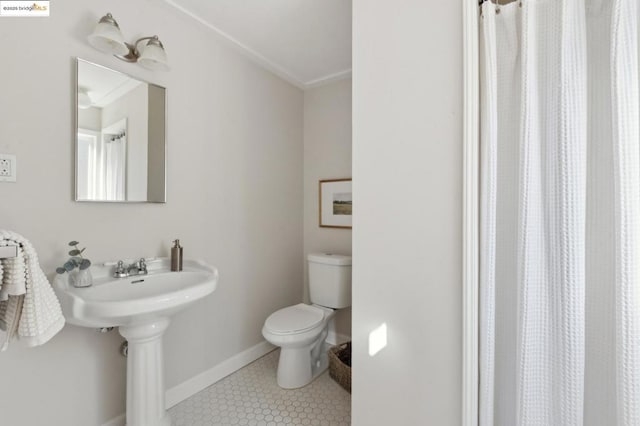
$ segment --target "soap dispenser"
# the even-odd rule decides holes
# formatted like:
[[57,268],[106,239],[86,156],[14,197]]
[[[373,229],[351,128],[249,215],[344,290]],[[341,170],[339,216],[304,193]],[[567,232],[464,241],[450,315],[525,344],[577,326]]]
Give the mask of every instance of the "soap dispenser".
[[171,271],[182,271],[183,267],[183,249],[180,245],[179,238],[173,241],[174,246],[171,249]]

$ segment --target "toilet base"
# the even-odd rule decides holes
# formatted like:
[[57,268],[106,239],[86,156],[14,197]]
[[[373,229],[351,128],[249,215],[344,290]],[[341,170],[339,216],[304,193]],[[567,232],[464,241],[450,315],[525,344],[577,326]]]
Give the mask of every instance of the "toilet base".
[[286,389],[292,389],[304,387],[310,383],[321,374],[327,370],[328,366],[328,356],[327,352],[331,345],[324,341],[322,351],[317,365],[311,365],[309,353],[311,348],[281,348],[277,373],[277,382],[280,387]]

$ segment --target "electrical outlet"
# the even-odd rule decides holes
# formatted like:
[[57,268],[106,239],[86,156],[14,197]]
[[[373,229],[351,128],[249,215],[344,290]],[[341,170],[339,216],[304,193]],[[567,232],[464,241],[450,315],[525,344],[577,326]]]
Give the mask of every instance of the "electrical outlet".
[[10,176],[11,174],[11,163],[9,160],[5,159],[0,159],[0,176]]
[[0,154],[0,182],[16,182],[17,173],[17,163],[15,155],[5,154]]

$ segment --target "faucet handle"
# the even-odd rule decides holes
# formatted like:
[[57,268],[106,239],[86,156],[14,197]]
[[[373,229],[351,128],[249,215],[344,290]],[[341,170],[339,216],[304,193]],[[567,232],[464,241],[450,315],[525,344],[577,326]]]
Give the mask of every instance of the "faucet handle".
[[114,273],[114,277],[121,278],[121,277],[125,277],[128,275],[124,265],[124,262],[121,260],[119,260],[115,268]]
[[145,274],[147,273],[147,267],[146,262],[144,258],[140,258],[139,263],[139,272]]

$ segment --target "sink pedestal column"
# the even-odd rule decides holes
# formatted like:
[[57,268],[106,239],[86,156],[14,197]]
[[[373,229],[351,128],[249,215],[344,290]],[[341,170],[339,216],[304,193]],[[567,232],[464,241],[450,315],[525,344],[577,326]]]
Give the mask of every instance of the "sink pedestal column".
[[119,326],[119,332],[128,342],[126,405],[126,426],[171,426],[171,420],[165,409],[164,365],[163,358],[162,337],[170,322],[168,318],[164,318],[143,325]]

